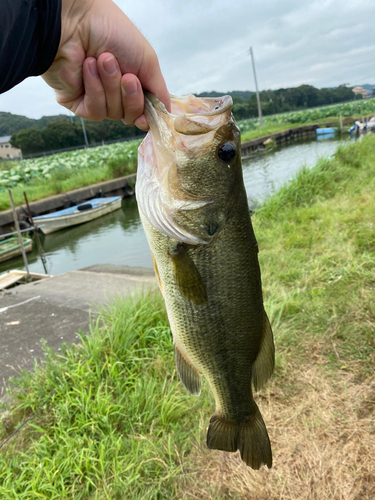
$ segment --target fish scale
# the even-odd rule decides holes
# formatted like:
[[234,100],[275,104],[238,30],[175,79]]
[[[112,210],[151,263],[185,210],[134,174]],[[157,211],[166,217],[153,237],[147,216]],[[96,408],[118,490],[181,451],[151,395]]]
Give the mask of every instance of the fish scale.
[[199,395],[201,386],[201,376],[205,377],[215,398],[216,408],[208,429],[207,444],[209,448],[233,452],[239,449],[243,460],[256,470],[263,464],[272,466],[272,452],[266,428],[252,394],[252,383],[257,391],[265,383],[272,373],[274,365],[274,346],[272,332],[263,304],[257,242],[253,230],[242,175],[240,148],[240,135],[231,112],[231,99],[227,96],[216,99],[199,99],[191,96],[180,98],[172,97],[172,113],[168,113],[156,98],[147,93],[145,97],[147,118],[150,125],[150,131],[140,148],[136,191],[140,214],[151,250],[156,274],[165,301],[174,341],[177,370],[184,385],[192,394]]

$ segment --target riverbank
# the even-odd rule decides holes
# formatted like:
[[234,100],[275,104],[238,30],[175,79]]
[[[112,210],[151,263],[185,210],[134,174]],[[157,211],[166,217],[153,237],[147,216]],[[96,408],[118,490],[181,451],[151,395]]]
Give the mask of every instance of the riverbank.
[[19,376],[22,370],[31,371],[35,362],[39,362],[44,358],[42,338],[46,346],[60,352],[63,344],[70,344],[78,342],[78,331],[90,332],[90,317],[96,318],[99,308],[118,299],[124,300],[127,296],[150,286],[155,287],[156,283],[152,269],[134,268],[110,265],[96,265],[12,288],[6,291],[0,292],[0,344],[2,348],[0,354],[0,402],[5,393],[6,381],[10,376]]
[[257,400],[269,431],[274,455],[274,469],[253,471],[243,466],[236,455],[207,450],[204,443],[208,422],[213,410],[213,402],[205,383],[203,393],[199,398],[188,395],[177,379],[173,358],[173,348],[164,310],[159,294],[132,302],[113,303],[93,326],[89,336],[82,335],[82,343],[56,355],[50,352],[45,364],[16,382],[13,394],[15,401],[2,426],[1,439],[5,437],[55,389],[56,393],[34,419],[34,427],[27,426],[0,452],[0,495],[10,500],[24,500],[34,497],[70,499],[128,498],[149,500],[157,498],[198,499],[242,499],[246,498],[296,500],[309,496],[316,498],[373,500],[375,493],[375,472],[373,458],[375,443],[373,366],[375,362],[375,198],[375,138],[373,134],[354,145],[340,146],[333,159],[321,160],[315,168],[302,170],[292,181],[270,198],[253,218],[259,246],[266,309],[273,325],[277,349],[276,372],[265,389],[258,394]]
[[[71,191],[90,186],[107,182],[109,180],[116,180],[122,175],[136,174],[136,163],[134,155],[122,163],[117,159],[109,158],[108,162],[96,154],[96,161],[92,160],[92,166],[88,168],[75,170],[70,166],[64,168],[65,158],[57,169],[46,174],[48,178],[36,177],[30,180],[28,184],[24,183],[16,185],[12,188],[13,196],[16,206],[21,206],[24,202],[23,192],[26,191],[30,202],[38,201],[56,195],[64,194],[69,197]],[[242,156],[246,156],[256,150],[264,148],[264,142],[268,139],[272,139],[276,144],[315,133],[315,129],[321,126],[332,126],[339,127],[338,118],[329,117],[318,121],[297,125],[286,122],[268,124],[263,127],[258,127],[254,130],[250,130],[242,133],[242,143],[241,148]],[[0,196],[0,214],[11,207],[7,191],[1,191]],[[355,118],[350,117],[343,120],[344,124],[349,123],[354,123]],[[110,166],[112,160],[115,164]]]

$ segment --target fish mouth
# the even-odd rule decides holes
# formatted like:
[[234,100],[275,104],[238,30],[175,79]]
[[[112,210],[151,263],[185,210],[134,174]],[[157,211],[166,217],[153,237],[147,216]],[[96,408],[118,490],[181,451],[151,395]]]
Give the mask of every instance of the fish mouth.
[[192,211],[200,209],[212,203],[211,198],[198,199],[187,190],[181,187],[177,165],[182,165],[187,157],[203,156],[215,149],[215,136],[220,128],[230,128],[234,123],[231,113],[233,102],[230,96],[214,98],[198,98],[192,95],[180,97],[171,96],[171,112],[167,111],[163,103],[149,92],[145,91],[145,114],[151,129],[139,148],[136,190],[136,194],[141,217],[149,221],[152,227],[170,238],[189,245],[206,244],[212,240],[212,235],[204,234],[176,221],[176,214],[185,213],[188,220]]
[[184,96],[170,96],[171,102],[171,114],[167,111],[164,104],[156,97],[148,91],[144,90],[145,103],[152,106],[156,109],[171,116],[177,117],[178,115],[183,114],[190,116],[200,115],[211,116],[218,115],[233,107],[233,101],[230,95],[214,98],[199,98],[191,94]]
[[171,95],[171,112],[168,112],[164,105],[161,101],[148,91],[144,91],[145,101],[145,113],[150,126],[151,131],[155,132],[156,127],[160,129],[160,121],[164,122],[169,129],[185,135],[198,135],[205,134],[218,128],[222,121],[228,119],[231,113],[233,106],[233,102],[231,96],[227,95],[222,97],[212,98],[199,98],[191,94],[186,96],[179,97]]

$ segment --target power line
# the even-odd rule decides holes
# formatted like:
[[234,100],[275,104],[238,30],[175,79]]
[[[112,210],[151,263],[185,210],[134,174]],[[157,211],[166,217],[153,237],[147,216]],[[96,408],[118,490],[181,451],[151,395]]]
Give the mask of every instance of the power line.
[[196,85],[202,82],[205,78],[206,77],[211,75],[220,71],[220,69],[222,73],[225,70],[227,70],[228,66],[232,66],[238,62],[242,59],[249,55],[249,50],[244,51],[246,52],[241,53],[234,57],[230,59],[225,61],[225,64],[221,64],[221,65],[206,72],[199,76],[199,80],[195,80],[193,83],[189,83],[189,86]]

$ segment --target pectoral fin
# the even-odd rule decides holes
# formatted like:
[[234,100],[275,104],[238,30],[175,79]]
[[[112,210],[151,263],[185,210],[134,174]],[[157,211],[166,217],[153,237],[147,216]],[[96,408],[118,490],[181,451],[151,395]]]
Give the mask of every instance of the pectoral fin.
[[177,371],[179,375],[181,381],[185,388],[192,394],[197,396],[200,394],[202,385],[201,376],[197,370],[189,363],[186,360],[180,352],[178,348],[175,345],[175,360]]
[[178,289],[181,294],[185,299],[198,305],[206,304],[207,300],[206,288],[198,271],[194,263],[183,244],[179,243],[170,247],[169,252],[173,262],[175,278]]
[[260,349],[256,358],[252,366],[252,378],[255,390],[257,391],[265,384],[272,374],[273,372],[275,361],[275,350],[272,329],[269,320],[265,311],[264,310],[263,328]]

